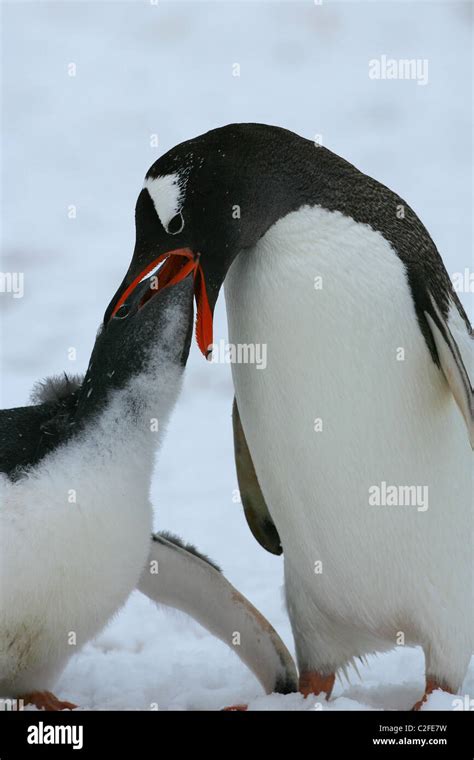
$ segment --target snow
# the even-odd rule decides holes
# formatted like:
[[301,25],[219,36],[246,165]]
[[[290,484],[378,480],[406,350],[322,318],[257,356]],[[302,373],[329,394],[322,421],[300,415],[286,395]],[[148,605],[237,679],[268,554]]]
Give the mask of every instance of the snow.
[[[1,294],[2,407],[25,404],[34,381],[50,373],[84,371],[103,311],[127,268],[134,244],[133,207],[148,167],[167,148],[208,129],[234,121],[260,121],[284,126],[323,143],[405,197],[427,225],[451,274],[471,268],[471,176],[469,3],[269,2],[137,2],[3,2],[3,100],[5,131],[3,143],[2,270],[24,272],[24,298]],[[194,346],[181,397],[157,466],[152,489],[157,529],[169,529],[191,541],[222,565],[228,578],[267,616],[293,652],[293,643],[282,596],[282,560],[263,552],[248,530],[239,504],[233,501],[237,487],[233,461],[230,412],[232,393],[229,365],[207,364]],[[258,683],[231,651],[183,615],[155,608],[147,599],[135,593],[112,624],[69,663],[55,691],[86,709],[218,709],[226,704],[248,702],[251,709],[315,710],[318,700],[299,696],[263,696]],[[338,682],[327,710],[406,710],[420,697],[423,687],[423,659],[420,650],[402,648],[373,658],[346,682]],[[428,83],[369,79],[368,61],[381,56],[428,59]],[[424,709],[452,709],[452,696],[436,692]],[[224,303],[220,298],[215,323],[215,340],[226,337]],[[473,662],[461,693],[474,694]],[[472,293],[459,293],[472,317]]]

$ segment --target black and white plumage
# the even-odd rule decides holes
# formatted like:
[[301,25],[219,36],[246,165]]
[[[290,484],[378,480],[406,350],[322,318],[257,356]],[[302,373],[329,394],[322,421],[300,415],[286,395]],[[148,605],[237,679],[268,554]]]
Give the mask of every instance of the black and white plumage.
[[[246,631],[245,647],[233,647],[268,690],[293,690],[297,678],[292,659],[273,629],[206,558],[169,535],[151,539],[152,513],[149,490],[155,455],[180,388],[191,337],[192,307],[192,283],[187,279],[176,287],[159,293],[150,289],[149,281],[141,284],[114,319],[99,332],[85,378],[57,377],[35,387],[35,405],[0,412],[0,540],[0,696],[27,697],[50,709],[71,706],[43,693],[50,690],[68,659],[103,628],[137,586],[154,601],[184,610],[231,646],[234,630]],[[159,568],[159,574],[151,573],[151,563]]]
[[[132,263],[105,316],[106,322],[137,276],[156,256],[186,252],[196,258],[198,312],[197,337],[203,354],[212,347],[212,310],[224,282],[231,345],[266,345],[268,366],[262,371],[246,363],[232,365],[236,402],[234,415],[239,481],[244,482],[246,513],[255,536],[271,551],[284,553],[287,604],[293,628],[300,671],[330,676],[368,653],[391,649],[403,634],[405,643],[423,646],[428,682],[459,690],[473,649],[472,537],[473,331],[434,243],[418,216],[401,197],[330,151],[283,129],[259,124],[230,124],[176,146],[150,167],[136,206],[137,239]],[[371,495],[383,492],[384,484],[394,488],[400,503],[374,505]],[[410,494],[414,504],[403,505],[402,494]]]

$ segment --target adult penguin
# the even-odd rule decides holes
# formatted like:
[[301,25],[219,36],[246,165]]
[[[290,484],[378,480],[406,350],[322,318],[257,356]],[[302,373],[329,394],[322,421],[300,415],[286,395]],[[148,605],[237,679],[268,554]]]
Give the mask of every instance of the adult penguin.
[[432,238],[405,200],[330,151],[284,129],[258,124],[231,124],[176,146],[150,168],[136,206],[136,245],[131,265],[104,318],[107,323],[146,272],[164,262],[157,276],[162,288],[194,271],[197,310],[196,338],[205,356],[212,350],[212,314],[224,279],[230,342],[235,348],[266,346],[266,368],[243,361],[232,365],[236,401],[234,420],[238,472],[247,519],[257,539],[272,553],[284,552],[286,599],[294,633],[302,693],[330,693],[337,673],[370,653],[389,650],[399,643],[422,646],[426,662],[426,695],[438,687],[454,693],[460,688],[473,650],[472,555],[473,333]]
[[[70,657],[99,632],[124,603],[135,586],[156,602],[183,610],[232,647],[259,679],[266,691],[290,691],[296,687],[296,674],[291,657],[269,622],[224,578],[218,567],[191,546],[168,534],[157,534],[150,539],[153,509],[148,495],[155,456],[179,391],[192,333],[192,281],[188,278],[172,289],[157,293],[150,281],[142,282],[112,320],[99,332],[85,378],[50,380],[36,388],[35,405],[0,411],[0,696],[20,698],[46,710],[59,710],[76,706],[57,698],[50,690]],[[241,633],[240,647],[232,646],[235,631]]]

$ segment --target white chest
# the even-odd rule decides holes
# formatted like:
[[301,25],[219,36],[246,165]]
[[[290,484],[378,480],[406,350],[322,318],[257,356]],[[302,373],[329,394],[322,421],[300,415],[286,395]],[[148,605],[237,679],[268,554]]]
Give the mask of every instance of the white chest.
[[133,445],[121,455],[119,446],[115,457],[109,447],[95,446],[90,441],[83,445],[70,445],[44,460],[31,476],[15,484],[5,482],[0,513],[1,565],[0,603],[2,611],[0,626],[0,687],[26,689],[35,684],[41,689],[56,675],[69,657],[101,630],[110,618],[122,605],[135,587],[147,557],[152,526],[152,511],[148,496],[152,459],[146,450],[135,450]]
[[[249,364],[232,365],[237,404],[262,489],[281,537],[286,557],[299,566],[300,575],[314,586],[314,564],[323,560],[327,572],[317,589],[327,598],[345,588],[349,597],[374,570],[405,583],[411,576],[420,541],[448,563],[446,544],[467,557],[461,530],[453,526],[446,505],[455,501],[459,516],[469,514],[470,452],[462,421],[442,376],[433,363],[417,323],[403,265],[381,235],[338,214],[307,207],[276,223],[253,250],[241,252],[229,271],[225,287],[230,343],[266,343],[267,368],[261,370]],[[370,488],[384,483],[428,488],[428,510],[415,506],[377,508],[369,505]]]

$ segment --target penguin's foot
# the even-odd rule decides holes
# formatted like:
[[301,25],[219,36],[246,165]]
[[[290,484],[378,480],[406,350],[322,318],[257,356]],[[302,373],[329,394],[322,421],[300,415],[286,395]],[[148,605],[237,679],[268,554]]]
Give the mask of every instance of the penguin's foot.
[[[309,695],[318,695],[324,693],[328,700],[330,696],[335,682],[335,674],[331,674],[327,676],[323,676],[319,673],[315,671],[304,671],[300,674],[299,681],[299,691],[305,698]],[[245,711],[249,708],[247,704],[237,704],[223,708],[223,711]]]
[[429,696],[432,692],[438,689],[445,691],[449,693],[455,693],[454,691],[446,686],[446,684],[441,684],[433,678],[427,678],[426,683],[425,692],[421,700],[417,701],[413,707],[411,711],[419,711]]
[[61,701],[53,694],[47,691],[37,692],[32,692],[21,697],[25,704],[31,704],[35,706],[40,710],[51,711],[72,710],[78,706],[68,701]]
[[302,671],[299,678],[299,691],[303,694],[305,698],[309,695],[317,695],[325,693],[327,700],[330,696],[335,682],[335,674],[326,675],[324,676],[315,671]]

